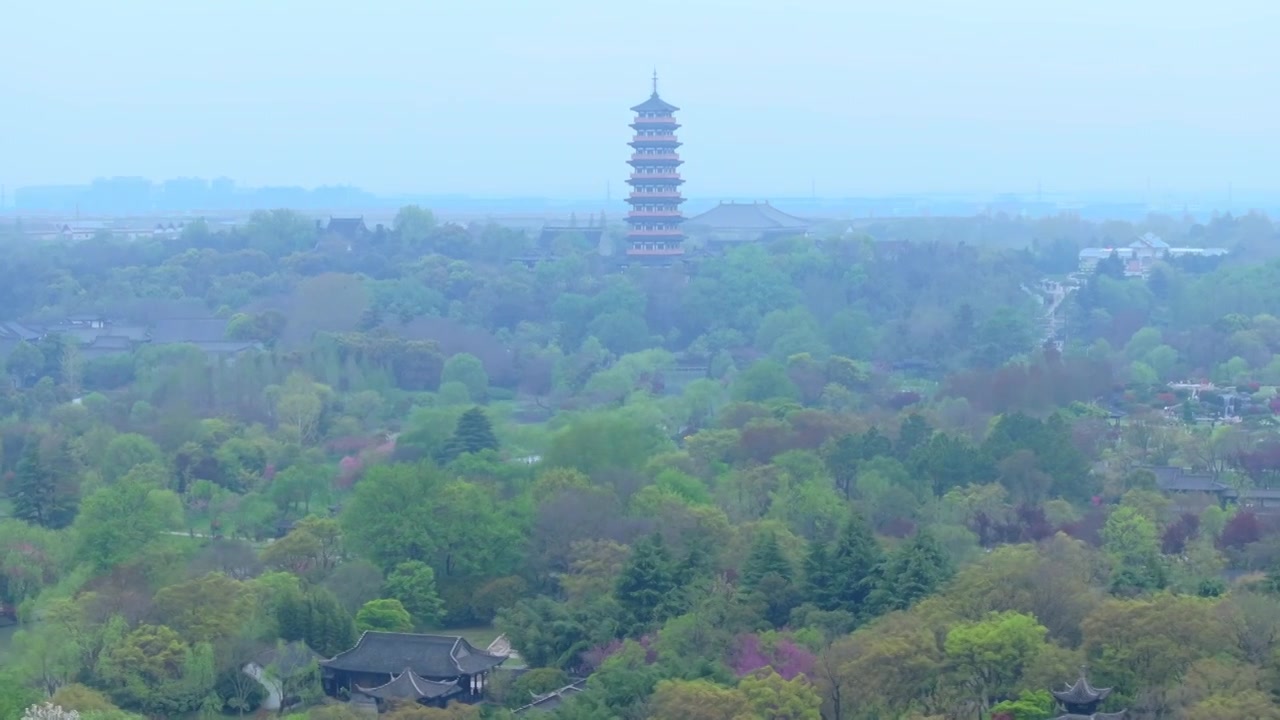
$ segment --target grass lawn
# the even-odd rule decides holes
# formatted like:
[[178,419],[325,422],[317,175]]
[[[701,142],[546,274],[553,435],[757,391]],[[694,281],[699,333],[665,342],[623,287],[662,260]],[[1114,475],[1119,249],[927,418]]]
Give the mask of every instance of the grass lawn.
[[481,626],[477,627],[466,627],[441,630],[436,633],[442,635],[454,635],[463,637],[473,646],[482,650],[488,647],[490,643],[499,636],[500,632],[491,626]]

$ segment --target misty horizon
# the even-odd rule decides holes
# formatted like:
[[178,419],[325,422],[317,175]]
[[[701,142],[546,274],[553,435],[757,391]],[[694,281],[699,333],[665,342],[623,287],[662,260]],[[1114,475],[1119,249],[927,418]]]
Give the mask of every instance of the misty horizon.
[[1280,8],[1241,0],[1180,11],[1149,1],[1077,7],[1066,18],[1002,0],[983,0],[953,9],[920,2],[907,7],[802,9],[720,3],[648,3],[642,23],[631,10],[566,0],[555,15],[504,2],[478,2],[440,12],[374,5],[352,16],[335,3],[279,2],[267,7],[241,0],[196,9],[140,0],[122,9],[69,0],[8,9],[14,27],[49,28],[10,38],[11,66],[26,70],[0,75],[0,89],[18,111],[0,117],[0,140],[7,160],[0,182],[8,187],[77,184],[102,176],[233,177],[249,187],[352,185],[379,195],[584,198],[622,195],[631,106],[648,96],[655,66],[661,95],[677,106],[689,197],[846,197],[906,194],[1166,194],[1224,196],[1280,192],[1269,170],[1280,158],[1270,135],[1274,103],[1261,89],[1276,84],[1266,36]]

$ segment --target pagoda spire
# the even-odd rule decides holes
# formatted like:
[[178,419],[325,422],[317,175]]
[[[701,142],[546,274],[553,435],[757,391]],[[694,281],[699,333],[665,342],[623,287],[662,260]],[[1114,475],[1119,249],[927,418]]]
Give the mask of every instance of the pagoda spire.
[[657,71],[655,66],[653,73],[652,80],[652,94],[657,97],[658,94],[658,76]]

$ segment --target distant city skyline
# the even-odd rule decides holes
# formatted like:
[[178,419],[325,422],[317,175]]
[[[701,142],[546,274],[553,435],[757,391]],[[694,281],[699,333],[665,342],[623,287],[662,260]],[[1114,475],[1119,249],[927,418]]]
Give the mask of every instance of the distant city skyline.
[[786,4],[749,0],[649,0],[642,8],[583,0],[557,0],[551,5],[503,0],[417,4],[323,0],[225,0],[218,2],[47,0],[7,6],[6,69],[1,73],[0,180],[10,194],[20,186],[84,183],[101,176],[228,176],[250,186],[356,185],[378,195],[445,194],[603,198],[608,184],[620,198],[627,173],[629,108],[647,97],[656,66],[663,96],[681,108],[684,172],[690,197],[855,196],[922,193],[1087,192],[1227,194],[1226,188],[1280,193],[1280,148],[1274,130],[1280,74],[1271,36],[1280,23],[1280,2],[1224,0],[1214,3],[1086,0],[1063,10],[1012,0]]

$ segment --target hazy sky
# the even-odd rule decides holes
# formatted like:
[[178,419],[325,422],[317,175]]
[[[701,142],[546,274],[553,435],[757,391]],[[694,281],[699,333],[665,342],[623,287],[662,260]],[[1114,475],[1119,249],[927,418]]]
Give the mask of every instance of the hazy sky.
[[1050,3],[1021,0],[791,0],[630,0],[1,0],[0,184],[83,182],[101,175],[232,177],[244,184],[355,184],[374,191],[603,197],[610,181],[615,199],[623,192],[631,106],[646,98],[655,65],[663,97],[680,107],[687,193],[696,197],[807,194],[813,182],[819,195],[936,191],[977,192],[1021,191],[1142,190],[1215,191],[1227,187],[1279,190],[1280,2],[1271,0],[1082,0]]

